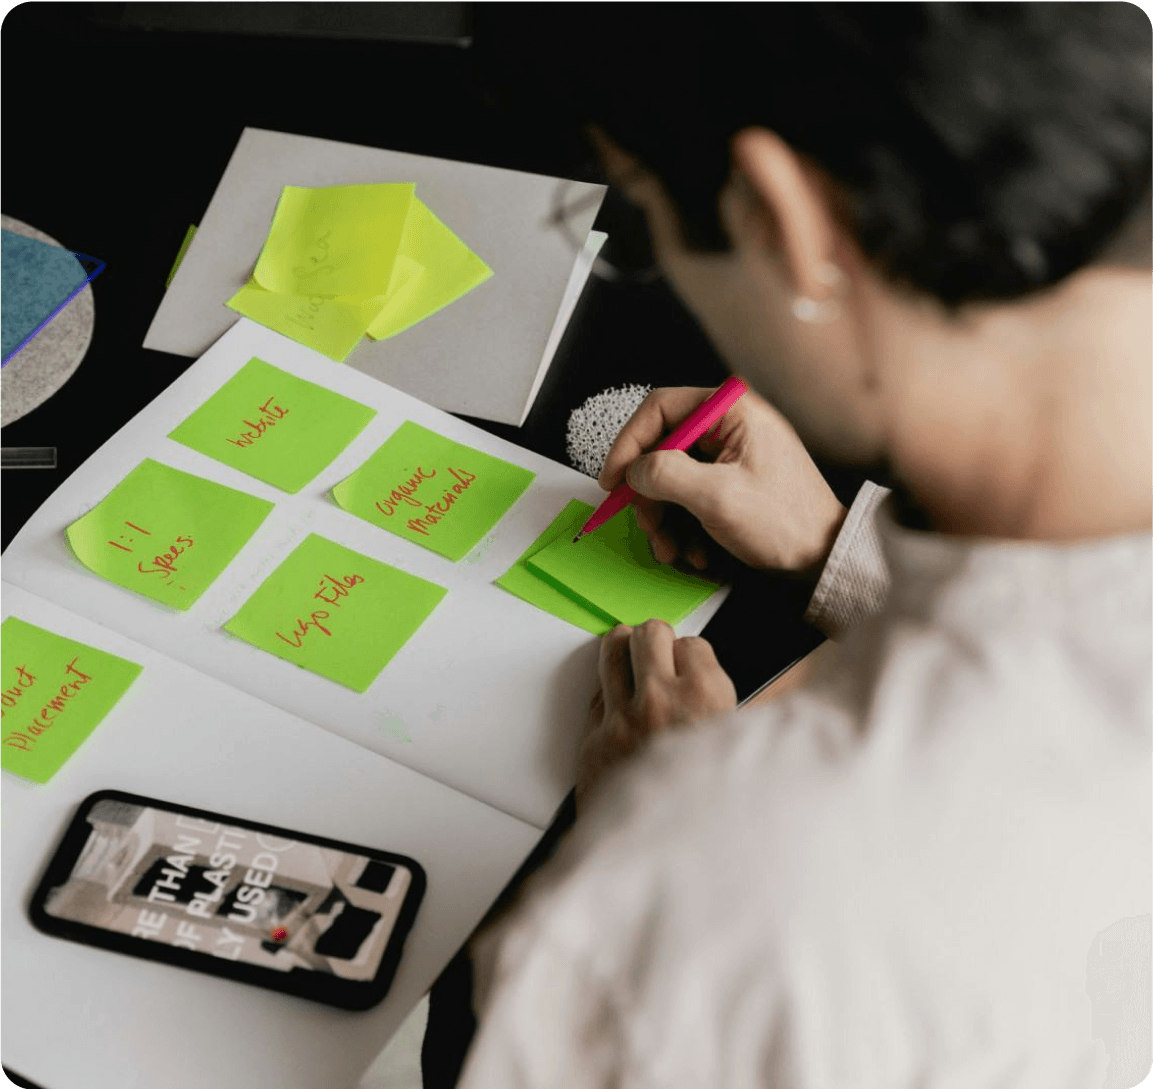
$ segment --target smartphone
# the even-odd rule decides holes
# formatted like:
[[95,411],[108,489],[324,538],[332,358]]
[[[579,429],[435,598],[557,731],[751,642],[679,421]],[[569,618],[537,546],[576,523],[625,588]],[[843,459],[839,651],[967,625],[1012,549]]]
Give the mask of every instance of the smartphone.
[[422,867],[409,857],[108,789],[89,796],[80,806],[31,900],[32,924],[47,934],[281,991],[347,1009],[368,1009],[386,995],[427,883]]

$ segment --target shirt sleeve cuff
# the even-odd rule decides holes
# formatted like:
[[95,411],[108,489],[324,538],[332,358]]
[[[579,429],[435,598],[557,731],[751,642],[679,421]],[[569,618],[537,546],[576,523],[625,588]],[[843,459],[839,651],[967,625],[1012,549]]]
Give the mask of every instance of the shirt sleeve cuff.
[[857,494],[834,544],[805,614],[805,620],[835,641],[850,627],[879,610],[887,594],[889,577],[876,526],[876,509],[890,491],[867,481]]

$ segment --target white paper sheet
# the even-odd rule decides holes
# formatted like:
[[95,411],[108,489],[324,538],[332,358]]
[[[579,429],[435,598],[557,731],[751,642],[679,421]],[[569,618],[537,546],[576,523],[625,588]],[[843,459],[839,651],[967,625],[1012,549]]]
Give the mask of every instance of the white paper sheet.
[[[482,431],[246,320],[242,320],[184,374],[75,472],[28,522],[4,553],[4,578],[251,694],[544,830],[573,783],[579,735],[594,687],[598,639],[492,585],[572,497],[599,504],[604,494],[589,477]],[[221,627],[303,537],[312,532],[446,587],[450,592],[363,695],[311,673],[229,636]],[[101,579],[82,566],[67,545],[63,529],[97,503],[145,456],[276,502],[276,507],[222,575],[187,612],[178,613]],[[356,468],[406,419],[535,471],[537,478],[490,534],[462,561],[454,563],[340,510],[327,491]],[[166,438],[166,434],[253,356],[377,408],[378,415],[341,455],[309,485],[292,497]],[[699,633],[724,599],[721,590],[678,626],[681,634]]]
[[282,187],[415,181],[418,195],[495,273],[471,292],[397,336],[381,342],[363,341],[349,356],[346,364],[447,411],[518,425],[528,411],[570,281],[578,254],[550,218],[558,187],[564,185],[568,204],[588,203],[568,219],[568,229],[577,239],[586,239],[604,193],[604,186],[246,127],[178,271],[166,293],[145,338],[144,347],[187,356],[198,356],[240,318],[224,304],[247,280],[264,243]]
[[[202,1089],[207,1086],[337,1089],[353,1085],[477,923],[539,837],[539,830],[317,728],[313,724],[193,671],[148,647],[9,585],[4,587],[2,612],[135,661],[144,669],[118,704],[48,784],[34,784],[3,771],[2,884],[2,1010],[4,1061],[11,1069],[50,1089]],[[42,935],[28,922],[27,902],[78,804],[91,792],[113,788],[412,856],[427,870],[428,887],[389,994],[375,1010],[350,1012],[231,981]]]
[[590,231],[585,243],[573,267],[561,306],[549,336],[543,356],[518,425],[523,425],[532,407],[565,331],[582,294],[596,258],[608,237],[605,232]]

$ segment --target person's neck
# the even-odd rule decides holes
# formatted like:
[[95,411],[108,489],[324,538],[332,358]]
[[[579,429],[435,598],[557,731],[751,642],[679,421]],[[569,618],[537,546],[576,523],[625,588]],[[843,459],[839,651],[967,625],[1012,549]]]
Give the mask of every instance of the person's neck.
[[1151,447],[1151,308],[1149,274],[1101,268],[1083,271],[1035,300],[1010,305],[971,307],[958,319],[944,322],[923,312],[910,325],[904,360],[893,368],[889,448],[894,471],[935,530],[956,535],[1069,541],[1148,530],[1153,519],[1153,451]]

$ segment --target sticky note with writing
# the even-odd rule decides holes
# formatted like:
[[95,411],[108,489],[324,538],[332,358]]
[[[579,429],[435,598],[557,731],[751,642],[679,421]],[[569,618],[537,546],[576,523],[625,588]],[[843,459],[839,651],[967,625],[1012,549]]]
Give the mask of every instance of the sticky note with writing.
[[[592,533],[574,544],[571,538],[558,538],[524,561],[529,569],[579,601],[628,625],[639,624],[650,618],[659,618],[675,625],[719,588],[713,582],[681,572],[653,559],[645,535],[636,522],[634,510],[629,506]],[[594,511],[590,505],[581,504],[586,519]]]
[[438,586],[312,533],[295,549],[224,626],[228,632],[265,651],[357,691],[364,692],[388,662],[421,625],[447,591]]
[[578,500],[571,500],[543,532],[504,575],[494,581],[497,585],[537,607],[596,635],[602,635],[616,625],[616,619],[577,600],[537,575],[526,566],[526,561],[554,541],[563,540],[571,541],[587,519],[592,508]]
[[511,507],[535,477],[533,472],[439,435],[407,420],[361,467],[333,489],[333,498],[345,510],[455,561],[466,555]]
[[287,186],[282,190],[266,242],[254,270],[254,280],[267,290],[290,295],[363,296],[385,293],[415,188],[411,182],[314,187]]
[[334,459],[376,414],[374,409],[253,358],[171,433],[168,437],[285,491],[294,494]]
[[140,665],[10,616],[0,626],[0,715],[2,719],[0,763],[4,769],[41,784],[48,781],[110,711],[142,670]]
[[226,303],[231,308],[335,360],[342,361],[363,336],[385,302],[402,233],[415,188],[411,182],[310,188],[287,186],[283,190],[264,246],[249,282]]
[[229,307],[263,325],[317,351],[336,362],[343,362],[361,340],[383,301],[383,296],[366,299],[332,296],[287,296],[265,291],[250,281],[227,302]]
[[67,539],[79,560],[94,573],[114,583],[179,610],[188,609],[236,555],[274,507],[272,503],[146,458],[96,507],[66,528]]

